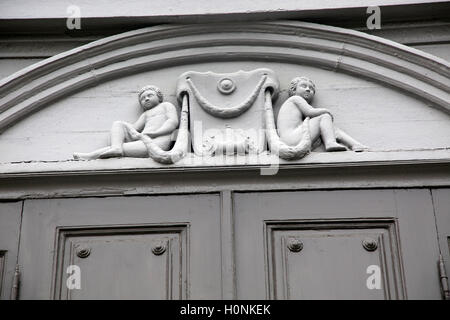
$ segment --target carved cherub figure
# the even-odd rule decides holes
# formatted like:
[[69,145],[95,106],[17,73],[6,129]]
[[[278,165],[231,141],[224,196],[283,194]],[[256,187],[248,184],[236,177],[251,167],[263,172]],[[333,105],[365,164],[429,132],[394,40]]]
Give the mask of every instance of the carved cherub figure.
[[289,91],[289,98],[284,102],[279,111],[277,122],[278,133],[282,141],[291,146],[297,145],[302,138],[302,125],[305,117],[310,117],[309,128],[312,142],[317,145],[321,138],[326,151],[343,151],[349,149],[359,152],[368,148],[357,141],[341,130],[335,127],[333,123],[333,117],[330,111],[324,108],[315,108],[310,104],[314,97],[316,89],[314,83],[309,79],[305,77],[298,77],[291,80]]
[[111,145],[94,151],[89,153],[74,153],[73,158],[78,159],[89,160],[101,158],[122,157],[148,157],[148,151],[145,145],[140,138],[141,134],[145,135],[152,139],[154,143],[163,150],[169,150],[172,140],[171,138],[173,131],[177,129],[179,122],[175,106],[169,102],[163,102],[163,95],[159,88],[150,85],[142,88],[138,95],[140,104],[144,111],[137,121],[133,124],[121,121],[115,121],[112,126],[111,131]]

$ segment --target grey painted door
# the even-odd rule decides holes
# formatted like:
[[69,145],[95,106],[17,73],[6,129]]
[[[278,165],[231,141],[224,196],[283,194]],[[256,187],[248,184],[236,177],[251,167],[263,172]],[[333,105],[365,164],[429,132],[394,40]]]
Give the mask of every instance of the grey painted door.
[[432,192],[435,211],[440,250],[444,261],[447,276],[450,275],[450,189],[433,189]]
[[8,202],[0,203],[0,299],[4,300],[10,298],[14,274],[15,266],[17,262],[17,253],[19,241],[19,235],[21,215],[22,205],[22,201],[18,202]]
[[24,207],[22,235],[19,258],[23,271],[21,298],[46,299],[123,299],[219,299],[221,292],[220,236],[220,198],[217,194],[199,195],[101,198],[73,199],[27,200]]
[[[19,257],[22,273],[21,299],[117,299],[121,298],[172,299],[217,299],[223,297],[224,289],[234,293],[234,284],[238,299],[405,299],[440,299],[441,295],[436,263],[441,250],[448,264],[449,215],[449,189],[430,190],[425,189],[302,191],[227,193],[228,197],[210,194],[66,199],[28,200],[24,201]],[[10,290],[19,237],[21,203],[0,203],[0,234],[3,269],[2,298]],[[67,287],[73,274],[73,265],[80,269],[80,289]],[[440,249],[437,240],[436,229],[439,229]]]
[[[348,190],[341,191],[239,193],[234,195],[237,294],[239,299],[405,299],[441,299],[436,267],[438,252],[432,202],[429,190]],[[374,286],[376,271],[378,266],[380,286]]]

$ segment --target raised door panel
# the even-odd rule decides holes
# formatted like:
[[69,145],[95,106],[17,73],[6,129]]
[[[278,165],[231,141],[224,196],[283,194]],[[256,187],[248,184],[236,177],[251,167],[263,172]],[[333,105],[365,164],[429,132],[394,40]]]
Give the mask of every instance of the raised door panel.
[[[23,267],[22,288],[22,299],[95,299],[99,298],[168,299],[217,299],[221,297],[220,216],[220,198],[218,194],[183,195],[35,200],[27,200],[24,206],[23,229],[19,258]],[[69,288],[67,281],[74,273],[66,269],[73,265],[79,266],[81,277],[80,289]]]
[[5,300],[10,299],[13,282],[15,267],[17,260],[17,254],[19,239],[19,231],[21,218],[22,202],[6,202],[0,203],[0,299]]
[[[396,230],[394,221],[374,220],[370,221],[360,220],[350,220],[348,221],[324,221],[320,222],[302,221],[282,223],[268,223],[266,229],[268,259],[267,263],[270,274],[269,283],[270,297],[277,299],[398,299],[404,297],[404,289]],[[369,286],[373,288],[368,290],[367,279],[370,275],[379,271],[380,278],[369,282]]]
[[[66,299],[186,299],[188,293],[186,284],[187,276],[187,244],[188,224],[179,225],[158,225],[134,227],[110,227],[91,229],[58,229],[59,238],[56,279],[55,298]],[[67,273],[67,269],[75,265],[82,271],[79,284],[80,290],[70,290],[68,286],[74,286],[75,282],[69,283],[75,271]]]

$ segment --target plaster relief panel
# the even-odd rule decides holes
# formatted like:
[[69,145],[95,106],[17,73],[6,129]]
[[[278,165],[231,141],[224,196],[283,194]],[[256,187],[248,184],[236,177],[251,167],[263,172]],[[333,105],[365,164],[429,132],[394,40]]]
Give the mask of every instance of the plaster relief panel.
[[[60,229],[58,253],[56,260],[57,266],[54,297],[58,299],[124,299],[182,299],[187,297],[187,252],[188,242],[186,225],[141,227],[82,229]],[[80,268],[75,271],[73,266]]]
[[147,28],[101,40],[45,61],[0,82],[0,163],[58,161],[87,167],[93,164],[74,164],[72,160],[91,160],[99,158],[126,158],[119,165],[136,166],[129,158],[150,158],[149,166],[177,163],[180,159],[204,156],[262,154],[268,151],[279,155],[282,160],[325,163],[347,161],[351,162],[406,159],[446,157],[450,146],[449,97],[449,68],[446,62],[407,47],[350,30],[297,22],[256,23],[201,26]]
[[[117,121],[135,124],[145,112],[142,108],[138,99],[140,90],[150,83],[157,85],[164,95],[164,101],[174,106],[177,113],[178,130],[181,122],[182,101],[178,100],[176,94],[176,82],[179,76],[190,69],[202,72],[212,70],[234,72],[238,70],[255,70],[262,65],[254,62],[242,63],[234,63],[200,64],[195,66],[172,68],[165,72],[159,71],[145,73],[111,81],[86,90],[56,102],[39,112],[24,119],[11,128],[0,134],[0,161],[4,163],[18,161],[60,161],[73,159],[74,152],[88,153],[111,146],[112,127]],[[283,128],[283,119],[292,120],[294,125],[299,124],[300,117],[290,119],[288,110],[289,90],[292,80],[300,76],[310,78],[315,87],[314,100],[309,104],[316,109],[327,109],[333,117],[333,125],[358,142],[376,152],[402,150],[433,149],[444,148],[449,145],[450,127],[447,115],[415,99],[383,86],[343,74],[339,74],[306,66],[292,66],[273,63],[269,64],[280,82],[280,92],[276,100],[272,101],[274,125],[277,133],[284,142],[290,145],[298,141],[291,137],[294,131],[287,126]],[[265,128],[262,97],[258,96],[258,105],[249,109],[238,117],[229,119],[215,118],[201,108],[189,110],[195,115],[202,113],[202,120],[207,119],[222,122],[221,128],[225,130],[228,123],[243,119],[247,122],[252,121],[252,125]],[[139,142],[140,147],[136,149],[131,148],[129,154],[135,157],[149,157],[147,149]],[[211,99],[216,104],[231,97],[219,93],[216,82],[211,87],[218,100]],[[311,150],[313,153],[326,151],[320,141],[312,144]],[[189,131],[190,136],[193,140],[188,152],[195,152],[195,146],[202,147],[201,143],[195,144],[195,131]],[[248,93],[258,85],[256,80]],[[204,121],[206,126],[214,127],[208,121]],[[161,147],[172,149],[174,140],[171,145]],[[159,79],[152,83],[146,79]],[[238,103],[246,99],[248,95],[244,96]],[[208,93],[204,90],[203,95],[207,96]],[[170,139],[175,140],[173,134]]]
[[177,97],[182,106],[179,120],[175,106],[171,102],[163,102],[163,94],[158,87],[151,85],[143,87],[138,94],[138,99],[144,113],[134,122],[114,121],[110,131],[110,145],[88,153],[74,152],[73,157],[77,160],[89,160],[126,157],[149,157],[159,163],[174,164],[192,150],[189,144],[189,134],[191,134],[193,152],[197,156],[234,155],[257,154],[267,151],[286,160],[298,160],[307,155],[313,148],[323,143],[325,152],[349,150],[359,152],[369,149],[334,125],[334,116],[330,110],[311,106],[316,90],[315,84],[307,77],[297,77],[291,80],[289,87],[289,98],[282,103],[276,122],[274,116],[272,102],[276,100],[279,92],[279,82],[276,73],[268,68],[223,74],[210,72],[204,73],[190,71],[182,74],[177,81]]

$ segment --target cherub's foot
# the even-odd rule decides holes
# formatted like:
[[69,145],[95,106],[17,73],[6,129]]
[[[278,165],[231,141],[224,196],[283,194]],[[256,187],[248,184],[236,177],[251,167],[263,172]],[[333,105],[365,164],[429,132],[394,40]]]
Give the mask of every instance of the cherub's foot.
[[360,144],[356,144],[352,146],[351,150],[355,152],[360,152],[367,151],[369,148],[367,146]]
[[82,153],[77,152],[73,153],[73,158],[76,160],[90,160],[93,158],[87,153]]
[[123,151],[121,148],[115,147],[111,147],[106,151],[100,154],[99,157],[100,158],[105,159],[103,158],[121,157],[123,156]]
[[345,146],[340,144],[336,142],[330,142],[325,145],[325,148],[327,152],[341,151],[345,151],[348,149]]

